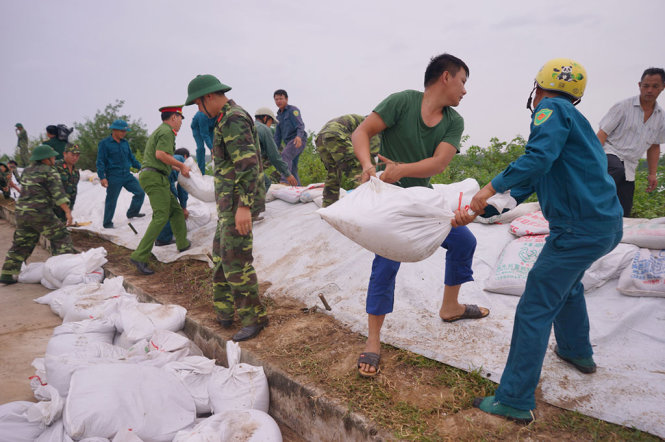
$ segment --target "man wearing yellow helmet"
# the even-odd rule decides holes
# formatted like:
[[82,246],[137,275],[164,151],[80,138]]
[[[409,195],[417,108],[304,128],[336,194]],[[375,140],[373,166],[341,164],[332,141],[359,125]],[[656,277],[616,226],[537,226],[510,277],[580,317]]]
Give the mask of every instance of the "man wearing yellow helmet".
[[[585,271],[595,261],[613,249],[622,237],[622,213],[613,182],[607,173],[607,160],[601,145],[588,121],[574,106],[583,97],[587,74],[581,65],[570,59],[554,59],[545,64],[538,73],[535,80],[531,131],[524,154],[512,163],[474,196],[469,207],[475,212],[492,215],[486,202],[493,194],[511,190],[511,195],[520,202],[536,191],[543,214],[549,222],[550,234],[535,264],[529,273],[524,292],[517,307],[508,360],[495,396],[475,399],[474,405],[486,412],[524,423],[532,422],[536,389],[553,324],[557,345],[554,350],[556,355],[583,373],[592,373],[596,370],[589,337],[589,322],[581,279]],[[469,223],[476,216],[456,212],[457,224]]]
[[644,71],[639,83],[640,95],[622,101],[614,105],[602,119],[597,135],[607,154],[608,172],[614,180],[617,188],[617,193],[626,217],[630,217],[632,208],[635,183],[635,171],[640,160],[646,151],[648,170],[648,178],[647,193],[652,191],[658,186],[657,170],[660,153],[660,144],[665,143],[665,113],[656,100],[665,87],[665,71],[661,68],[649,68]]

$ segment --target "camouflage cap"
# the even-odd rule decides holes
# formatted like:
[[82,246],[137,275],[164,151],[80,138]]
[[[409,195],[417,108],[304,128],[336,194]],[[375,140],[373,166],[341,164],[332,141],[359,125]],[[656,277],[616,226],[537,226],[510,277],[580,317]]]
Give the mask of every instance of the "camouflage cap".
[[71,152],[69,153],[79,154],[81,153],[78,144],[68,144],[64,150],[64,153]]
[[20,123],[16,123],[15,126],[15,127],[20,128],[18,127],[22,128],[24,126]]
[[52,147],[48,145],[43,144],[36,147],[33,151],[29,161],[40,161],[47,158],[56,157],[58,154]]

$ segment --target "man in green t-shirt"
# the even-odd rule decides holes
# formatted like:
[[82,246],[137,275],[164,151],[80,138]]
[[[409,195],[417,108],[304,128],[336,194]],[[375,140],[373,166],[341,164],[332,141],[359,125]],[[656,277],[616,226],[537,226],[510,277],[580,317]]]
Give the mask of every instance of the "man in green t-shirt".
[[179,252],[183,252],[191,247],[191,243],[187,239],[187,232],[184,213],[178,201],[171,191],[169,177],[172,168],[178,169],[185,177],[189,177],[189,167],[174,158],[175,140],[177,133],[181,127],[184,117],[182,113],[182,106],[167,106],[159,109],[163,123],[150,135],[146,144],[142,167],[139,177],[139,183],[149,198],[153,212],[151,221],[142,239],[137,248],[130,256],[130,260],[141,274],[149,275],[155,272],[147,266],[147,262],[154,243],[167,222],[170,222],[176,241],[176,246]]
[[[466,93],[465,85],[469,72],[467,65],[460,59],[449,54],[443,54],[431,59],[425,73],[424,92],[409,90],[393,94],[380,103],[352,134],[353,148],[362,168],[361,181],[366,182],[370,176],[375,176],[375,169],[370,156],[370,138],[380,133],[381,145],[379,159],[386,165],[380,180],[403,187],[422,186],[430,187],[429,178],[442,172],[459,149],[464,126],[463,119],[453,108],[458,105]],[[462,319],[477,319],[489,315],[488,309],[474,305],[459,304],[458,299],[461,284],[473,280],[471,266],[476,244],[475,238],[466,226],[458,226],[453,219],[453,228],[441,247],[446,248],[445,273],[443,299],[439,314],[443,322],[452,322]],[[379,372],[380,332],[386,314],[392,312],[394,299],[395,279],[401,263],[376,255],[373,263],[367,295],[366,308],[368,315],[368,337],[365,349],[358,361],[359,375],[366,377],[374,376]]]

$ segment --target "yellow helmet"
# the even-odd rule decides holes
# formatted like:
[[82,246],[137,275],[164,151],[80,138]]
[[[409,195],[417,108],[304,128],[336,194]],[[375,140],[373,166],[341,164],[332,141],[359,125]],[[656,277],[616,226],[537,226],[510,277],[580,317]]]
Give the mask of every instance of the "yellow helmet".
[[566,58],[558,58],[547,61],[535,77],[536,84],[543,89],[557,92],[561,92],[579,100],[583,96],[587,81],[587,73],[583,66],[573,60]]

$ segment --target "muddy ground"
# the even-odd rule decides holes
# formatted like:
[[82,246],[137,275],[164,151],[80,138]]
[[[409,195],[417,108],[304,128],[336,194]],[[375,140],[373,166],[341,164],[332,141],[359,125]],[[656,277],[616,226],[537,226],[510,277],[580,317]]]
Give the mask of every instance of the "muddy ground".
[[[492,394],[496,386],[478,373],[471,374],[396,348],[384,345],[382,349],[381,372],[375,379],[367,380],[357,376],[356,360],[364,345],[364,337],[351,331],[330,316],[290,298],[273,293],[267,298],[264,293],[271,285],[269,281],[261,281],[260,291],[268,310],[270,324],[257,338],[242,344],[263,358],[271,361],[284,371],[306,384],[315,386],[347,407],[366,416],[397,439],[408,440],[538,440],[543,441],[578,440],[659,440],[649,435],[563,410],[538,400],[535,422],[528,426],[519,425],[484,413],[472,407],[473,397]],[[228,340],[237,328],[227,331],[216,325],[211,305],[211,269],[204,262],[187,260],[166,264],[151,260],[150,265],[157,271],[153,276],[140,276],[129,262],[129,250],[83,232],[73,232],[72,237],[78,250],[102,246],[106,248],[109,269],[164,303],[175,303],[187,308],[188,314],[218,329],[220,335]],[[295,435],[285,434],[285,440],[297,440]]]

